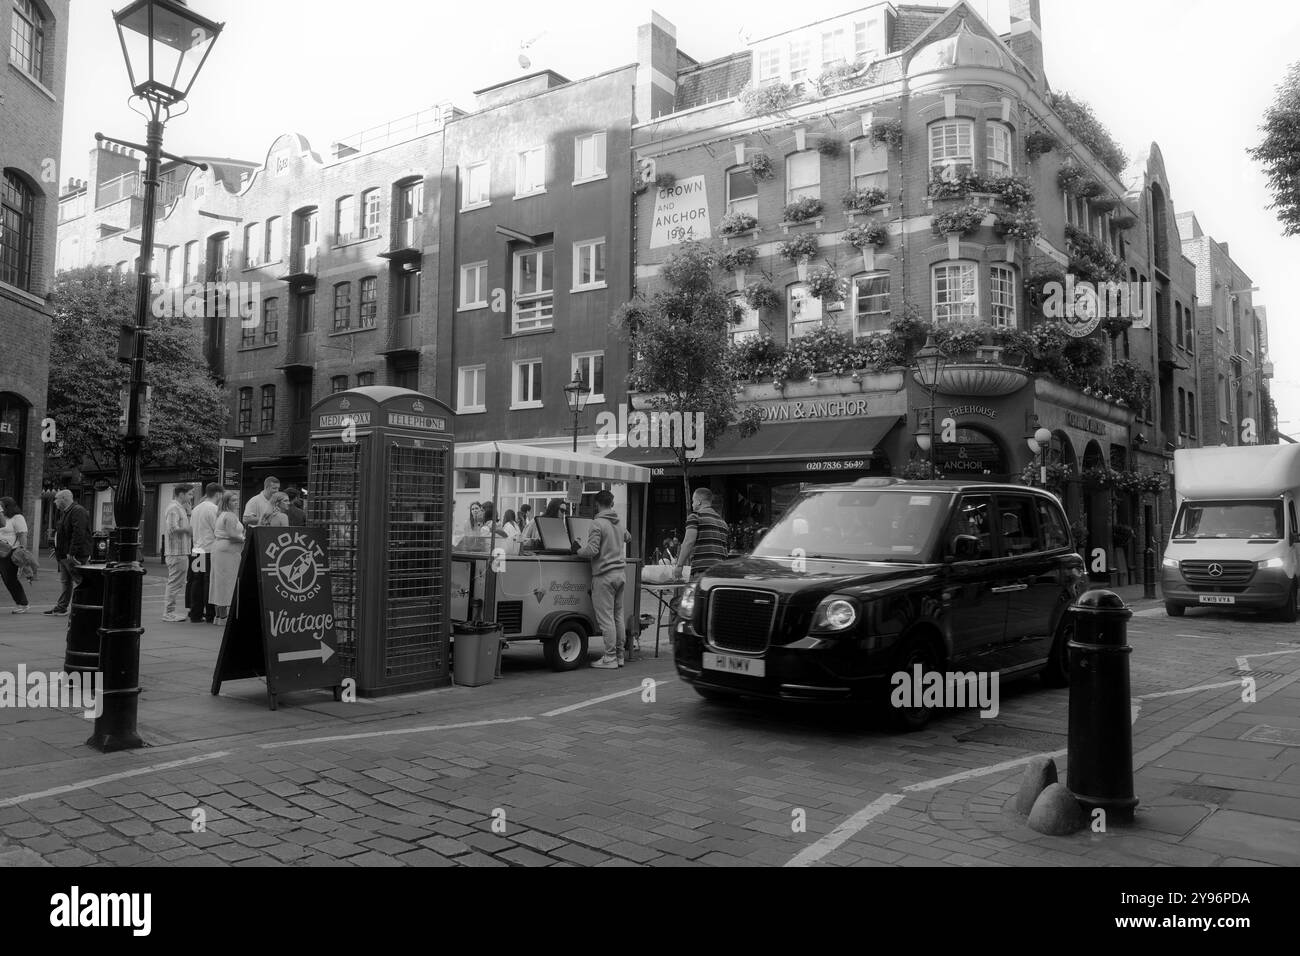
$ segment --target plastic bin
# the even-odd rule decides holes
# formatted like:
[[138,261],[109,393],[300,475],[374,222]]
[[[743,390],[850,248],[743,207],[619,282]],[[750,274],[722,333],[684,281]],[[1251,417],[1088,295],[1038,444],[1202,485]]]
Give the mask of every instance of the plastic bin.
[[482,686],[491,683],[497,675],[503,631],[497,622],[466,622],[453,624],[452,671],[455,684],[465,686]]

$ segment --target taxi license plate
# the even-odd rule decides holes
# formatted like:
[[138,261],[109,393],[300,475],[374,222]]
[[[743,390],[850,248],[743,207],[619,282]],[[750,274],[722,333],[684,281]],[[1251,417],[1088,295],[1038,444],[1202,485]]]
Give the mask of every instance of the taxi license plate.
[[765,677],[765,662],[761,659],[724,655],[705,652],[703,656],[703,665],[705,669],[717,670],[747,676]]
[[1199,596],[1199,603],[1204,604],[1231,605],[1235,604],[1235,596],[1231,595],[1206,595],[1204,594]]

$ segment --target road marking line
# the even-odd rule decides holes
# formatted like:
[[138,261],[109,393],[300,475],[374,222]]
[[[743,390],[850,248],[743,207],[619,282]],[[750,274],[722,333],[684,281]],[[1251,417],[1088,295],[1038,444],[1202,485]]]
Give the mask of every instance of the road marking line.
[[829,833],[801,851],[794,857],[785,863],[785,867],[806,867],[826,856],[868,825],[872,820],[890,809],[904,798],[903,793],[892,793],[878,798],[846,820]]
[[1241,680],[1233,680],[1219,683],[1200,685],[1182,689],[1141,695],[1135,699],[1139,701],[1149,700],[1198,692],[1204,690],[1211,690],[1229,687],[1241,687]]
[[832,852],[910,794],[932,790],[971,779],[996,773],[1026,764],[1037,757],[1047,757],[1053,759],[1067,754],[1066,749],[1013,759],[985,767],[977,768],[903,787],[901,792],[888,794],[879,797],[844,821],[828,834],[802,850],[783,866],[790,867],[802,867],[811,865]]
[[926,791],[1003,771],[1025,764],[1039,757],[1055,758],[1066,755],[1067,751],[1063,749],[1014,759],[997,764],[965,771],[945,777],[906,786],[902,788],[905,793]]
[[1255,654],[1247,655],[1238,659],[1238,661],[1244,661],[1250,658],[1269,657],[1296,654],[1300,654],[1300,648],[1295,649],[1271,652],[1263,652]]
[[160,764],[151,765],[79,782],[60,786],[43,791],[21,795],[0,800],[0,808],[7,807],[50,796],[55,796],[133,777],[177,768],[231,755],[232,751],[219,751],[209,754],[200,755]]
[[441,725],[432,725],[410,728],[405,728],[320,737],[258,744],[258,749],[269,749],[318,743],[346,741],[398,735],[403,735],[513,723],[536,719],[531,716],[518,716],[520,717],[505,718]]
[[[644,689],[642,685],[638,685],[628,690],[606,695],[552,710],[541,714],[543,718],[556,716],[607,701],[639,693]],[[661,680],[655,680],[655,688],[676,681],[676,678],[666,678]]]

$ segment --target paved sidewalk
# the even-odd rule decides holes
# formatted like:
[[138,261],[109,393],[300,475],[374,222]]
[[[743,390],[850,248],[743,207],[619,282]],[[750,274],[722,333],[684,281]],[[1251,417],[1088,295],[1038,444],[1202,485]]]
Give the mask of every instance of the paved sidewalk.
[[[1135,826],[1056,839],[1033,833],[1007,808],[1029,756],[1064,749],[1068,691],[1042,689],[1035,680],[1004,688],[1000,717],[984,721],[971,711],[946,715],[919,734],[893,735],[836,717],[783,708],[719,707],[702,702],[674,675],[668,651],[619,671],[549,672],[536,645],[516,645],[507,657],[505,678],[481,688],[456,688],[348,705],[316,692],[292,695],[276,713],[267,710],[261,681],[229,683],[217,698],[207,691],[220,637],[212,626],[161,623],[160,579],[147,578],[140,730],[151,748],[103,756],[83,746],[91,725],[68,711],[0,711],[0,865],[715,865],[1295,865],[1300,841],[1300,649],[1295,627],[1193,611],[1175,625],[1137,589],[1119,589],[1137,611],[1132,623],[1136,791],[1141,801]],[[9,616],[0,607],[0,670],[59,668],[67,618]],[[1242,678],[1254,679],[1257,700],[1242,702]],[[806,815],[806,829],[791,828],[796,810]]]

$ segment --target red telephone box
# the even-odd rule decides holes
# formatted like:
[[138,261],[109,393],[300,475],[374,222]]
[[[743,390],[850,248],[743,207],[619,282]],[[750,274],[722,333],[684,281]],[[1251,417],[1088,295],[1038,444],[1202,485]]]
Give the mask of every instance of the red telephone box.
[[454,452],[454,412],[441,402],[413,390],[371,385],[333,394],[313,406],[307,505],[307,524],[325,529],[334,591],[336,632],[345,677],[355,678],[360,696],[375,696],[448,685],[450,633],[449,602]]

